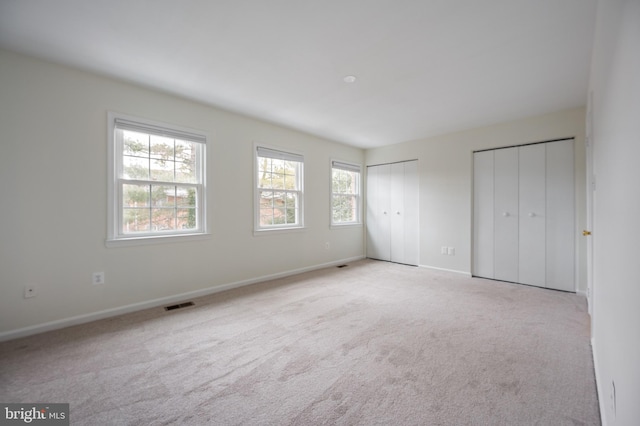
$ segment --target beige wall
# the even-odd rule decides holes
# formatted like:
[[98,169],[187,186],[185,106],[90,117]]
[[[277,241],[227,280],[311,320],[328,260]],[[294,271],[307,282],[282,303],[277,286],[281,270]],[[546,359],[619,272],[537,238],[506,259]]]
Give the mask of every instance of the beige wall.
[[[168,301],[186,293],[200,294],[224,287],[361,257],[364,253],[362,227],[330,228],[330,158],[363,164],[364,151],[166,94],[0,50],[0,127],[2,134],[0,149],[0,339],[118,312]],[[208,151],[208,217],[212,237],[208,240],[132,247],[106,248],[107,206],[107,111],[113,111],[206,131],[210,136]],[[305,231],[263,236],[253,236],[253,142],[292,149],[305,155],[305,225]],[[103,270],[107,284],[96,286],[91,285],[91,274]],[[23,292],[25,285],[36,285],[38,297],[25,299]]]
[[[420,265],[468,273],[472,272],[472,162],[474,150],[508,146],[571,137],[575,137],[576,222],[577,262],[578,291],[586,293],[585,245],[580,233],[585,222],[585,108],[578,108],[569,110],[421,140],[413,141],[366,151],[366,164],[371,165],[411,159],[419,159],[420,191]],[[455,248],[455,256],[442,255],[439,249],[443,246]]]

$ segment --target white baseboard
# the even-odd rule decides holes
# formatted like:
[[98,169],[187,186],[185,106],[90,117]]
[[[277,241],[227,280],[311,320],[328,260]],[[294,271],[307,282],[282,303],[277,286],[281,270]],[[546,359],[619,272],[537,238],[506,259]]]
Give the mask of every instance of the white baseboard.
[[607,426],[606,418],[604,414],[605,410],[604,401],[606,400],[601,377],[599,373],[599,364],[597,358],[597,353],[595,344],[595,340],[592,336],[591,341],[591,346],[594,365],[594,370],[596,383],[597,395],[599,403],[600,417],[602,426]]
[[184,301],[187,299],[205,296],[228,290],[271,280],[339,265],[363,259],[364,255],[306,267],[258,277],[224,284],[203,289],[137,303],[57,320],[0,333],[0,342],[76,325],[146,309]]
[[465,276],[470,277],[472,276],[470,272],[457,270],[443,268],[427,265],[418,265],[419,267],[424,268],[448,272],[465,275]]

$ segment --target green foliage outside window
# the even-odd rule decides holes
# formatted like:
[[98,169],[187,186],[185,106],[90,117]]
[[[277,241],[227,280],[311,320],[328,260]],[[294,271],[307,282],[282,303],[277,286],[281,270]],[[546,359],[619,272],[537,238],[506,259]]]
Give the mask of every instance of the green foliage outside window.
[[186,229],[196,229],[196,189],[188,184],[197,183],[196,168],[196,144],[192,142],[125,130],[123,130],[123,178],[130,180],[150,180],[158,183],[133,183],[123,185],[123,232],[128,233]]
[[263,157],[258,158],[260,219],[260,226],[299,224],[299,218],[300,162]]
[[333,223],[346,223],[358,221],[358,209],[359,173],[351,171],[334,168],[332,170],[332,215]]

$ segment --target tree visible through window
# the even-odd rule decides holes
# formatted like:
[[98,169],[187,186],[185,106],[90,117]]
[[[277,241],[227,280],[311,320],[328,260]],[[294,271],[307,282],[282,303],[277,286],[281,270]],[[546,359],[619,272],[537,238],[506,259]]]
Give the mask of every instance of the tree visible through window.
[[332,161],[332,224],[354,224],[360,222],[360,167],[356,165],[336,161]]
[[303,156],[261,147],[257,147],[256,153],[257,181],[257,229],[272,229],[302,226],[302,199]]
[[115,161],[114,196],[115,206],[113,239],[124,239],[133,237],[195,233],[204,233],[203,213],[204,191],[204,136],[144,123],[115,118],[113,124]]

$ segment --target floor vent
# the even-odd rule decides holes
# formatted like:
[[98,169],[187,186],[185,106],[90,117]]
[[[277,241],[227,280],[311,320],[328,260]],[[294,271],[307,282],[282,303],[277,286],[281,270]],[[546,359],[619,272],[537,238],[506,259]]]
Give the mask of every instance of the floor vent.
[[192,302],[184,302],[186,303],[175,304],[177,305],[166,306],[164,309],[167,311],[178,309],[190,306],[192,306],[195,304]]
[[346,264],[342,264],[344,265],[338,265],[337,268],[343,268],[349,266]]

